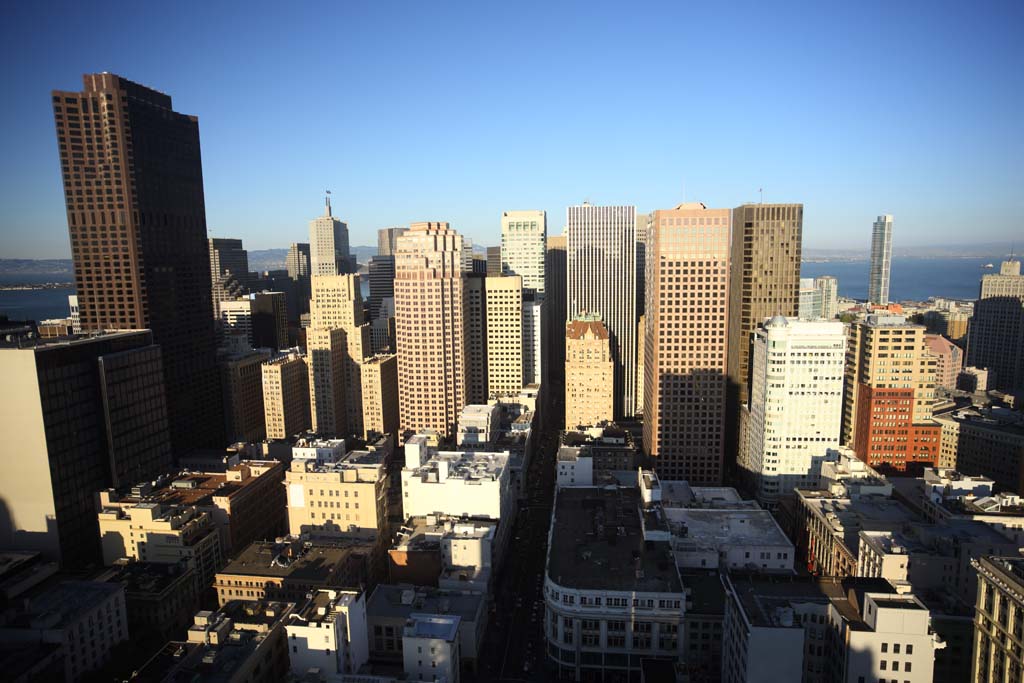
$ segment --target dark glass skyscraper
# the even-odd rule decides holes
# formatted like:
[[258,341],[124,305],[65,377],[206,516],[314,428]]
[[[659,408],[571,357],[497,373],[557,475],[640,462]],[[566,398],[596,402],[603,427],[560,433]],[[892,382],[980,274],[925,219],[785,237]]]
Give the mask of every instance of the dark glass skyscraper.
[[83,92],[54,91],[52,95],[82,330],[150,328],[162,351],[172,443],[177,454],[197,446],[223,446],[222,404],[215,355],[215,334],[212,316],[211,282],[198,121],[196,117],[174,112],[170,97],[113,74],[85,74]]

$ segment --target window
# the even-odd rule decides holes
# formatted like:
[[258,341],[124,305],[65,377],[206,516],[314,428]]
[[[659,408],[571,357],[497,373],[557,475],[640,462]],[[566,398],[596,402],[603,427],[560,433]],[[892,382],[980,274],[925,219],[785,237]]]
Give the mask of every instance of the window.
[[881,660],[880,663],[880,669],[883,670],[887,670],[887,661],[885,660]]
[[908,655],[912,655],[913,653],[913,645],[911,644],[907,644],[906,649],[906,654]]
[[912,665],[911,662],[906,662],[904,666],[904,670],[909,673],[912,669],[911,668]]
[[883,642],[881,645],[881,652],[883,653],[887,653],[888,651],[888,643]]

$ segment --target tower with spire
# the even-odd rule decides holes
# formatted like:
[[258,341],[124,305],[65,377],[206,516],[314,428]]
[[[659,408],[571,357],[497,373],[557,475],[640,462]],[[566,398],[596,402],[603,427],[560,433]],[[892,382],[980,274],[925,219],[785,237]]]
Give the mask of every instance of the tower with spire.
[[331,204],[331,194],[328,189],[325,194],[325,206],[324,215],[315,219],[310,222],[310,263],[312,275],[332,275],[354,273],[356,269],[355,259],[350,255],[348,225],[333,216]]

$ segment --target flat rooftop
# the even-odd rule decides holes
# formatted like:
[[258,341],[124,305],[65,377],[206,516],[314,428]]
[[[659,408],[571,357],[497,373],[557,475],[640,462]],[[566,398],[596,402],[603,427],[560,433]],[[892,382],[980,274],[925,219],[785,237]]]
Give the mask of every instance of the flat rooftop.
[[732,584],[737,599],[745,615],[753,626],[804,628],[797,619],[786,622],[787,611],[801,604],[832,604],[854,629],[867,630],[857,604],[863,604],[864,593],[896,594],[894,588],[882,578],[848,578],[844,579],[805,577],[773,577],[769,575],[749,574],[730,574],[727,581]]
[[793,546],[769,512],[765,510],[725,510],[681,508],[662,508],[670,529],[677,538],[677,550],[685,550],[686,545],[691,545],[717,548],[732,545],[760,545]]
[[494,480],[499,478],[503,469],[508,466],[509,456],[507,452],[491,452],[479,450],[464,450],[462,451],[442,451],[431,454],[431,458],[423,465],[413,470],[413,476],[427,482],[438,483],[438,462],[446,462],[448,467],[447,479],[478,480],[490,479]]
[[862,495],[855,499],[834,497],[830,492],[799,489],[798,498],[803,501],[829,524],[834,535],[842,536],[844,544],[856,558],[858,551],[860,531],[897,531],[905,524],[918,521],[918,516],[904,504],[892,498],[880,495]]
[[181,506],[212,506],[215,498],[230,498],[254,484],[264,472],[254,473],[239,482],[230,480],[228,472],[236,472],[248,467],[251,471],[258,468],[275,467],[282,467],[277,461],[242,461],[238,464],[228,468],[227,472],[204,473],[184,471],[159,477],[155,482],[144,482],[118,492],[117,500],[110,500],[114,507],[157,503],[168,507]]
[[330,589],[321,589],[313,592],[312,597],[295,613],[302,619],[310,623],[333,622],[336,609],[349,607],[359,600],[360,595],[359,591],[345,591]]
[[682,592],[682,585],[668,542],[644,542],[641,515],[641,497],[636,487],[562,488],[557,494],[552,525],[551,543],[547,563],[547,574],[552,581],[567,588],[619,591],[657,592]]
[[409,616],[409,621],[404,630],[404,635],[419,638],[441,639],[453,643],[458,636],[460,620],[459,616],[424,614],[416,613]]
[[233,575],[283,577],[296,581],[325,582],[337,567],[353,554],[369,555],[372,550],[372,544],[358,541],[337,539],[327,543],[293,543],[293,556],[288,556],[289,543],[255,542],[246,547],[235,559],[216,574],[220,575]]
[[381,618],[404,619],[415,613],[446,614],[459,616],[463,621],[475,622],[489,596],[481,593],[464,593],[459,591],[417,586],[409,584],[378,584],[367,602],[367,617],[372,618]]

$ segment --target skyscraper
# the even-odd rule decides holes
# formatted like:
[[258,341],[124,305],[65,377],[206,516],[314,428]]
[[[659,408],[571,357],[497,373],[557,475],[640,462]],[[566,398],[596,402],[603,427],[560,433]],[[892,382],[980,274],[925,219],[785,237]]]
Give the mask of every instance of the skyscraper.
[[646,256],[645,361],[643,439],[645,452],[655,458],[656,468],[665,479],[684,479],[700,485],[718,485],[722,482],[725,441],[726,373],[728,328],[730,209],[709,209],[700,203],[686,203],[669,210],[654,211],[649,225]]
[[435,429],[441,435],[454,435],[459,412],[466,403],[465,276],[463,272],[464,239],[446,223],[439,222],[412,223],[408,232],[397,239],[395,292],[400,418],[401,432]]
[[346,333],[340,328],[310,327],[307,332],[307,362],[309,377],[310,414],[312,429],[322,438],[344,437],[349,434],[346,404]]
[[355,264],[349,250],[349,237],[347,224],[332,216],[329,194],[325,200],[325,214],[310,222],[310,263],[312,275],[335,275],[355,272]]
[[[543,355],[542,365],[544,372],[545,395],[549,397],[550,407],[560,406],[564,398],[566,351],[564,332],[567,319],[567,282],[566,237],[562,235],[548,237],[546,260],[546,299],[544,309],[544,326],[542,331]],[[552,410],[552,415],[556,428],[564,415],[564,410]]]
[[565,427],[569,430],[597,425],[602,422],[612,420],[614,411],[614,367],[608,330],[601,321],[599,314],[584,314],[576,317],[565,326],[564,340],[566,351],[565,376],[566,380],[565,417]]
[[502,275],[519,275],[522,279],[522,288],[524,293],[536,293],[543,294],[545,290],[545,264],[547,235],[546,212],[530,210],[526,211],[504,211],[501,220],[501,231],[502,243],[500,248]]
[[593,206],[585,204],[567,208],[567,312],[573,317],[585,312],[600,314],[610,336],[613,360],[615,365],[615,418],[631,417],[635,414],[636,366],[636,328],[638,317],[635,297],[637,291],[635,206]]
[[408,228],[400,227],[391,227],[387,228],[382,228],[378,230],[378,242],[377,255],[384,257],[394,256],[396,251],[397,238],[406,232]]
[[869,292],[868,299],[871,304],[882,306],[887,306],[889,302],[889,291],[891,260],[893,220],[893,215],[879,215],[873,226],[871,248],[871,264],[869,280]]
[[3,378],[3,389],[0,393],[0,426],[10,456],[5,462],[0,488],[4,524],[0,525],[0,548],[39,550],[50,560],[62,560],[66,567],[84,566],[101,558],[94,495],[107,487],[127,485],[157,477],[173,465],[160,348],[153,344],[149,330],[115,332],[89,338],[32,345],[14,343],[0,349],[0,374]]
[[267,439],[286,439],[311,428],[311,406],[308,370],[305,356],[293,350],[286,354],[265,362],[262,366],[262,382],[266,432]]
[[808,322],[776,316],[754,333],[751,378],[751,396],[745,425],[748,431],[739,463],[740,469],[747,477],[758,500],[769,507],[775,505],[781,496],[791,495],[794,488],[818,488],[821,463],[828,450],[840,446],[846,342],[844,325],[839,322]]
[[216,351],[200,145],[197,117],[175,113],[170,97],[111,73],[85,75],[83,92],[54,91],[52,95],[82,330],[87,331],[110,329],[150,329],[162,350],[172,446],[179,454],[197,446],[223,447],[224,428]]
[[[765,320],[774,316],[795,317],[799,316],[799,298],[803,204],[745,204],[734,209],[729,300],[729,378],[739,403],[747,403],[751,335]],[[734,401],[733,414],[739,406]]]
[[492,277],[497,277],[502,275],[502,263],[501,246],[497,247],[486,247],[486,256],[487,266],[486,275]]
[[380,316],[383,299],[394,297],[395,260],[393,255],[385,256],[376,255],[370,258],[368,265],[369,283],[369,297],[368,301],[371,320],[375,320]]
[[474,273],[470,273],[465,276],[464,305],[466,396],[466,404],[486,404],[488,400],[487,347],[486,340],[486,305],[485,276]]
[[924,466],[935,466],[938,462],[941,428],[931,420],[937,360],[928,350],[925,326],[907,323],[902,316],[869,315],[866,320],[856,322],[850,327],[844,385],[842,442],[856,451],[858,457],[871,466],[903,472]]
[[311,296],[311,279],[310,245],[306,243],[292,243],[286,257],[286,267],[289,277],[294,283],[294,297],[298,316],[309,313],[309,300]]
[[1024,277],[1021,273],[1021,262],[1016,260],[1002,262],[999,274],[989,274],[982,276],[979,295],[969,327],[967,354],[967,366],[986,368],[990,371],[990,387],[1008,391],[1024,389]]
[[485,337],[487,361],[488,398],[520,392],[523,387],[523,352],[522,319],[523,313],[521,279],[518,275],[517,276],[489,277],[484,278],[485,296]]
[[[310,330],[344,330],[344,370],[345,406],[348,416],[346,433],[362,433],[361,364],[364,358],[370,356],[370,324],[365,321],[364,312],[360,289],[360,277],[354,274],[312,277],[311,321]],[[335,427],[339,429],[346,427],[340,424]]]
[[211,278],[212,283],[213,315],[215,319],[220,317],[219,312],[219,305],[221,301],[235,298],[242,294],[247,293],[248,269],[247,251],[243,248],[241,239],[217,238],[209,238],[209,247]]
[[543,357],[544,342],[543,333],[545,312],[547,307],[546,295],[537,294],[533,295],[525,294],[522,305],[522,336],[523,380],[524,386],[531,384],[542,384],[543,380],[544,364]]

